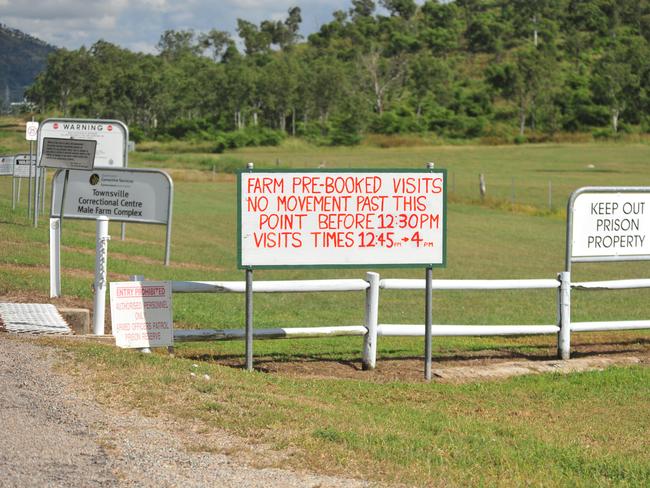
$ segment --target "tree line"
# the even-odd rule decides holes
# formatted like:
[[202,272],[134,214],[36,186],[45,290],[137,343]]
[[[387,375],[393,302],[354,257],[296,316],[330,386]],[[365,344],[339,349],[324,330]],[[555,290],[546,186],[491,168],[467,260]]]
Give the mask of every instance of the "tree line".
[[238,18],[236,40],[226,31],[197,32],[168,30],[161,35],[156,55],[133,52],[102,40],[77,50],[60,49],[49,56],[46,68],[27,91],[27,98],[42,111],[55,110],[65,116],[116,118],[127,122],[135,136],[164,137],[210,137],[228,131],[251,131],[297,135],[326,144],[354,144],[362,133],[435,133],[445,137],[518,136],[594,130],[609,134],[633,130],[650,131],[650,0],[458,0],[447,2],[427,0],[421,6],[410,0],[352,0],[349,9],[333,12],[332,19],[306,38],[300,36],[301,10],[293,6],[283,21],[265,20],[258,25]]

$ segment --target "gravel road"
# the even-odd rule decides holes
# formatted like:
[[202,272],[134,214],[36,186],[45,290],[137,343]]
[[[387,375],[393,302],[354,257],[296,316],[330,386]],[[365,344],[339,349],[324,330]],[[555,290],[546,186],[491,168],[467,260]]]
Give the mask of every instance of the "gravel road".
[[[239,448],[243,442],[225,433],[210,433],[207,439],[215,452],[197,452],[186,448],[187,444],[177,430],[161,428],[161,422],[143,417],[134,412],[120,412],[110,411],[93,401],[87,393],[75,391],[74,379],[54,370],[57,351],[0,332],[0,487],[225,487],[320,487],[369,487],[374,485],[364,481],[331,477],[272,468],[256,467],[236,457],[221,453],[231,448]],[[258,453],[260,458],[277,455],[263,450]]]

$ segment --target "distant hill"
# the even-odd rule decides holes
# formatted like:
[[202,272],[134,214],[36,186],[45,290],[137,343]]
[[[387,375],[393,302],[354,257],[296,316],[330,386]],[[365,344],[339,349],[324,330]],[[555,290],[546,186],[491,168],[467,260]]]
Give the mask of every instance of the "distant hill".
[[24,90],[33,83],[34,79],[45,67],[48,54],[57,48],[29,35],[0,23],[0,107],[7,107],[9,103],[22,101]]

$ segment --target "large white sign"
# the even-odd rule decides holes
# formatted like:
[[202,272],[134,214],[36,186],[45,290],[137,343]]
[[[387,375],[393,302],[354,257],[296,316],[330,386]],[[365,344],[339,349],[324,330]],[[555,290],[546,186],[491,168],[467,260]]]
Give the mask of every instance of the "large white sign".
[[111,282],[110,287],[110,297],[112,332],[116,340],[116,346],[124,348],[140,348],[173,346],[173,329],[171,291],[171,282]]
[[573,203],[571,257],[633,256],[638,255],[650,255],[650,193],[582,193],[577,196]]
[[128,129],[122,122],[106,120],[68,119],[47,119],[40,125],[38,140],[38,154],[42,154],[43,139],[47,137],[54,138],[67,138],[97,141],[97,145],[94,163],[94,167],[119,168],[128,166],[127,161],[127,151]]
[[415,171],[390,170],[386,172],[368,171],[331,172],[311,171],[267,172],[259,171],[239,173],[239,266],[243,268],[286,266],[441,266],[445,264],[445,231],[446,223],[445,170]]
[[14,161],[14,156],[0,156],[0,176],[9,176],[13,175]]
[[60,217],[63,192],[65,184],[65,202],[63,206],[63,218],[94,219],[100,216],[105,216],[114,221],[168,224],[171,210],[172,184],[170,177],[164,172],[159,170],[132,169],[96,170],[90,171],[70,170],[67,183],[65,177],[66,171],[61,170],[57,172],[53,180],[51,217]]

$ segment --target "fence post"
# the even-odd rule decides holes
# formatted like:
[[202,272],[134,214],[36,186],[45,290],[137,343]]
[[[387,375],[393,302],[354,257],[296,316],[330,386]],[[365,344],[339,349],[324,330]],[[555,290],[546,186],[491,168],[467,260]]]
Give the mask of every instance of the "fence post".
[[61,296],[61,284],[60,261],[60,245],[61,235],[60,218],[50,218],[50,281],[50,298],[53,298]]
[[570,357],[570,350],[571,318],[570,314],[571,308],[571,285],[570,272],[562,272],[557,276],[560,281],[559,298],[558,307],[559,305],[559,322],[560,330],[558,334],[558,357],[563,360],[568,360]]
[[380,277],[378,273],[372,272],[366,272],[366,280],[370,285],[366,292],[365,326],[367,331],[364,337],[363,360],[363,370],[374,370],[376,366],[377,346],[378,307],[379,301],[379,287]]
[[108,235],[109,221],[106,216],[101,216],[96,219],[96,256],[95,271],[94,294],[93,335],[104,335],[105,308],[106,300],[107,278],[108,242],[111,236]]

